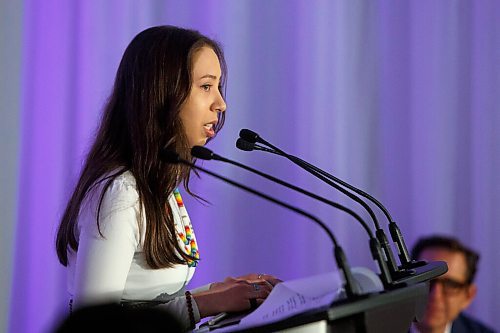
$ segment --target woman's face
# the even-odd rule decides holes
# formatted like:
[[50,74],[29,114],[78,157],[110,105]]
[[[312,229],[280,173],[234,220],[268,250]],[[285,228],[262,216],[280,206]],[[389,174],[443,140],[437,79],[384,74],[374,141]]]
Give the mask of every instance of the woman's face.
[[218,113],[226,110],[226,104],[219,90],[219,86],[221,77],[221,67],[216,53],[210,47],[203,47],[193,55],[192,84],[189,96],[181,108],[180,112],[180,116],[190,148],[196,145],[204,145],[208,138],[215,136],[214,127],[218,120]]

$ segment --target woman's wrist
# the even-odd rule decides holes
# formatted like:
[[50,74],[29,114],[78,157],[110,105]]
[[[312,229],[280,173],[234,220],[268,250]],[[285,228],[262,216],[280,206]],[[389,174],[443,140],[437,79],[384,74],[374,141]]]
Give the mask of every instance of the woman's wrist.
[[201,318],[202,318],[214,315],[222,312],[222,309],[219,309],[218,302],[214,299],[217,297],[216,294],[207,292],[199,292],[201,293],[192,294],[192,298],[196,303]]
[[188,311],[188,315],[190,323],[190,325],[189,327],[191,330],[195,328],[196,326],[196,321],[193,308],[193,303],[196,301],[194,301],[191,293],[189,292],[191,291],[186,291],[185,294]]

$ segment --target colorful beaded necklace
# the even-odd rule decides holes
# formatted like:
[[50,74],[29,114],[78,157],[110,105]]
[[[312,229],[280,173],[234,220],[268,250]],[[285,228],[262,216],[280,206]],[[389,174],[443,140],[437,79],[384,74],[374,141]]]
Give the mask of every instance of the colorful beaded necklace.
[[195,236],[189,221],[186,209],[185,209],[182,198],[178,189],[175,189],[173,193],[179,209],[181,217],[181,222],[185,232],[185,234],[182,232],[178,232],[178,236],[184,245],[184,249],[187,254],[194,258],[194,260],[188,259],[187,264],[190,267],[196,267],[198,264],[200,258]]

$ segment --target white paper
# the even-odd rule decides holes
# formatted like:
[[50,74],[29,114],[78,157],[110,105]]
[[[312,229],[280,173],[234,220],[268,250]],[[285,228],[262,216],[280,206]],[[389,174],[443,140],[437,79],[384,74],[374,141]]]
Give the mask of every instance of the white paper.
[[[239,324],[218,329],[214,332],[227,332],[265,325],[276,322],[315,309],[327,308],[333,301],[344,297],[343,283],[343,279],[338,271],[295,280],[286,281],[275,286],[265,302],[254,311],[242,319]],[[358,267],[352,269],[353,276],[360,286],[363,293],[374,292],[383,290],[383,286],[377,275],[367,268]]]

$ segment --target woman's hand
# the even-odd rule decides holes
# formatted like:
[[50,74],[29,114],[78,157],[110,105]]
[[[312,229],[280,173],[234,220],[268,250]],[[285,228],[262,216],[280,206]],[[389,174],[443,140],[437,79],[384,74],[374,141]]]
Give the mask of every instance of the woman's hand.
[[251,281],[259,281],[264,280],[268,282],[273,286],[274,286],[279,283],[284,282],[272,275],[265,274],[261,274],[251,273],[253,274],[249,274],[235,278],[237,279],[241,279]]
[[267,297],[273,288],[275,284],[281,281],[273,276],[267,275],[250,274],[236,278],[228,277],[222,282],[216,282],[211,285],[209,290],[193,295],[199,309],[201,317],[210,316],[222,312],[236,312],[248,310],[261,304]]
[[216,290],[219,286],[224,284],[224,283],[232,281],[243,280],[252,283],[262,283],[266,282],[268,283],[273,287],[277,284],[282,282],[283,281],[271,275],[265,274],[260,274],[252,273],[234,278],[232,277],[228,277],[223,281],[225,282],[216,282],[211,284],[210,289],[211,290]]

